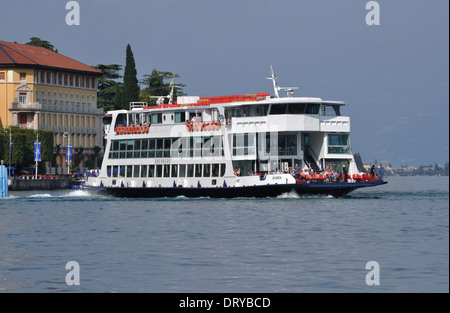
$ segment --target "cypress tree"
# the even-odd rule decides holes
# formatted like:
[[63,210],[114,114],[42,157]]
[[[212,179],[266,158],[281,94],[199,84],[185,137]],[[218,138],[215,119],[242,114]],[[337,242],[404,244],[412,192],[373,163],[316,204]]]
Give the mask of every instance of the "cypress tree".
[[137,73],[133,53],[129,44],[128,43],[126,51],[126,64],[124,74],[124,81],[122,97],[122,108],[127,109],[129,108],[129,102],[135,102],[139,101],[140,89],[137,77]]

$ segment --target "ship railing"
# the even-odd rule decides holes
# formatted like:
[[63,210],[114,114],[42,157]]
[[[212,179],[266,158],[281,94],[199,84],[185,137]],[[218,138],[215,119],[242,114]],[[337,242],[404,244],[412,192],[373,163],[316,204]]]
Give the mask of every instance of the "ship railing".
[[144,107],[148,107],[148,103],[146,102],[130,102],[130,110],[137,109],[143,109]]

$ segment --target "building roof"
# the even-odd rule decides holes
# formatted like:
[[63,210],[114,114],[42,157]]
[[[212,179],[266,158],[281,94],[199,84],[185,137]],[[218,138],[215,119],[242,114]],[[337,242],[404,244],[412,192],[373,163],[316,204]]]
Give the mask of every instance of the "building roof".
[[41,47],[32,46],[2,41],[0,41],[0,68],[5,67],[22,67],[45,68],[67,71],[78,72],[82,72],[86,74],[97,75],[101,75],[102,72],[89,66],[68,57]]

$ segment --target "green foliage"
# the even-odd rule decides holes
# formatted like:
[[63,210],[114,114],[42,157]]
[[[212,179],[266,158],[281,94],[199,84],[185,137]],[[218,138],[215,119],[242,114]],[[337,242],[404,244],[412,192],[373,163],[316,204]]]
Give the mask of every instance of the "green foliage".
[[126,63],[124,73],[124,80],[122,96],[121,103],[121,108],[128,109],[130,102],[135,102],[139,101],[140,89],[138,82],[135,62],[132,50],[130,45],[128,43],[126,51]]
[[98,80],[98,86],[97,107],[106,109],[105,111],[113,110],[121,107],[116,107],[116,103],[119,101],[118,94],[123,83],[115,81],[123,77],[118,73],[122,70],[122,65],[114,64],[108,65],[100,64],[93,67],[101,71],[103,74]]
[[[170,72],[166,72],[158,71],[154,69],[151,75],[144,75],[144,79],[140,82],[144,87],[140,95],[140,101],[149,103],[149,105],[156,105],[157,98],[152,98],[150,97],[162,96],[166,96],[170,94],[171,90],[171,85],[172,79],[181,77],[178,75]],[[182,90],[185,85],[183,84],[175,84],[174,101],[179,96],[185,95]],[[166,82],[163,81],[166,80]]]
[[[21,169],[25,169],[34,166],[34,143],[36,140],[36,134],[34,130],[24,129],[16,127],[11,127],[12,134],[13,148],[12,152],[11,165],[17,168],[19,173]],[[45,167],[44,162],[53,162],[54,160],[53,146],[54,142],[53,132],[48,130],[38,130],[39,140],[41,143],[41,163],[44,165],[39,165]],[[0,156],[4,163],[9,165],[9,130],[0,129]]]
[[58,52],[54,50],[56,49],[55,48],[49,41],[43,40],[37,37],[31,37],[29,43],[28,41],[25,45],[40,47],[46,48],[47,49],[51,51]]
[[95,161],[91,159],[87,160],[85,163],[85,167],[86,167],[91,170],[94,169],[95,169]]
[[357,167],[359,171],[364,171],[364,167],[363,164],[362,159],[359,153],[356,153],[354,156],[355,162]]

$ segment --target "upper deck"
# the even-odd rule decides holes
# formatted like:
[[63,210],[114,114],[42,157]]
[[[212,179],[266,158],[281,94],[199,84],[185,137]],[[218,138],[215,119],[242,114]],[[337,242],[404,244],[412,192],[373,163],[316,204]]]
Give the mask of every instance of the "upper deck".
[[[169,133],[186,133],[186,123],[201,123],[202,127],[187,129],[188,132],[205,131],[217,131],[223,128],[233,133],[283,131],[350,132],[350,117],[341,115],[341,107],[346,106],[346,102],[334,101],[325,101],[320,98],[302,97],[292,97],[280,98],[272,97],[267,93],[257,93],[259,94],[210,97],[179,97],[174,104],[163,104],[156,106],[150,106],[146,103],[130,103],[130,110],[109,111],[113,116],[114,128],[133,125],[152,126],[152,136],[157,136]],[[120,135],[128,135],[121,131]]]

